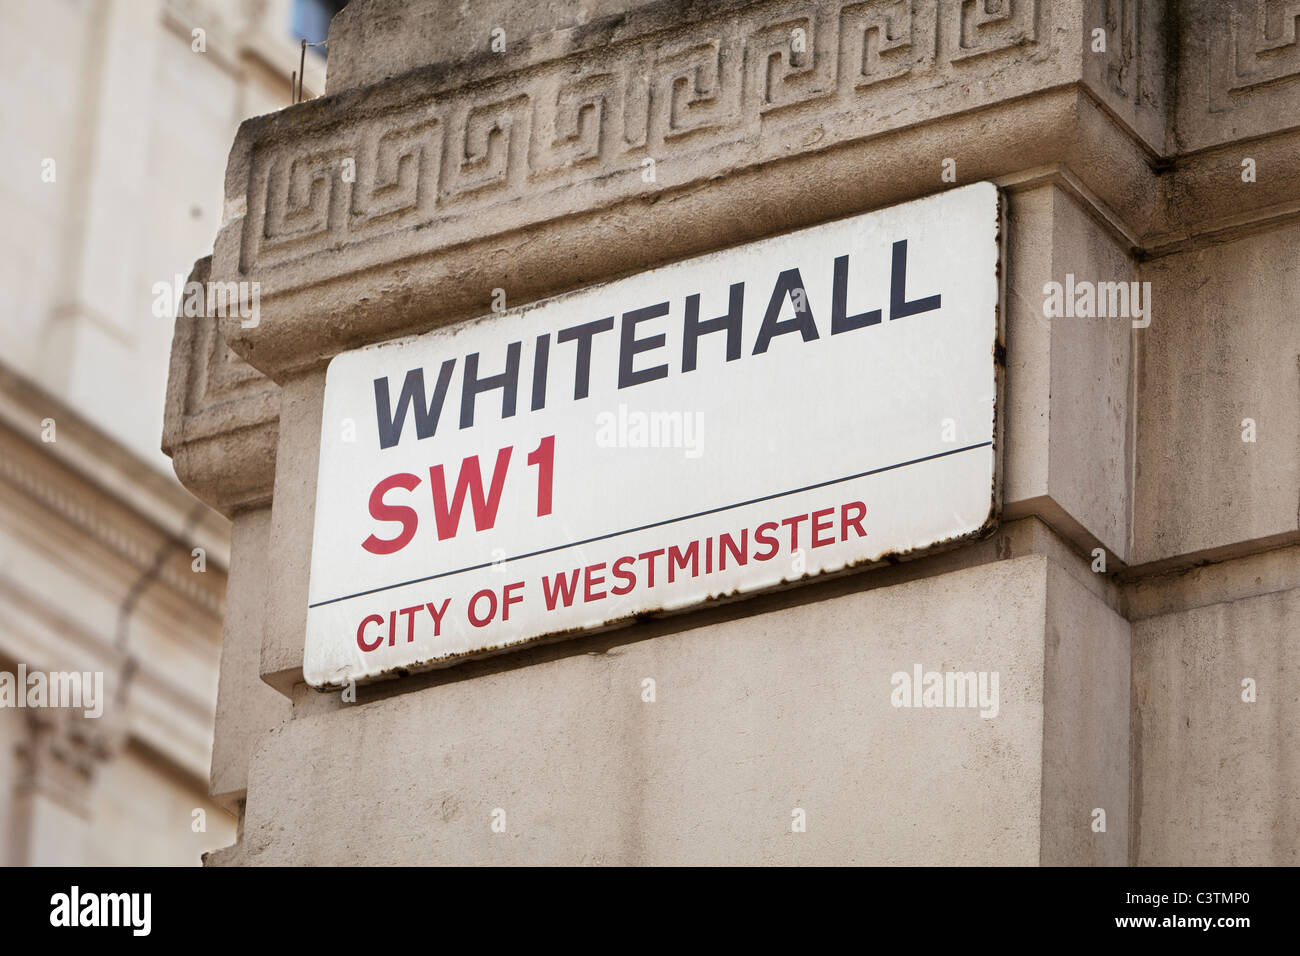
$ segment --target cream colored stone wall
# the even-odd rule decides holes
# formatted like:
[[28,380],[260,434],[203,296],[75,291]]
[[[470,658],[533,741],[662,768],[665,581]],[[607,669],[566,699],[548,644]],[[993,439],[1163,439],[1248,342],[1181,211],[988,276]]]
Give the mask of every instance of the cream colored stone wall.
[[[288,33],[288,3],[278,3],[251,25],[222,4],[165,2],[161,0],[100,0],[85,4],[21,0],[6,7],[0,46],[0,87],[23,94],[7,96],[3,106],[6,147],[0,152],[0,195],[9,213],[0,240],[0,283],[13,293],[0,329],[0,351],[7,365],[35,380],[161,470],[169,467],[158,454],[172,315],[154,316],[152,284],[189,273],[190,263],[204,253],[223,217],[222,184],[227,148],[241,118],[287,105],[289,68],[297,69],[297,52]],[[275,31],[267,41],[284,76],[274,77],[243,31]],[[207,52],[193,52],[192,27],[208,30]],[[42,182],[42,162],[54,159],[55,182]]]
[[[213,776],[219,792],[247,793],[242,841],[208,858],[213,863],[484,862],[838,862],[1070,864],[1297,863],[1289,748],[1297,727],[1288,659],[1300,573],[1295,236],[1300,177],[1300,43],[1295,15],[1271,0],[1122,5],[1101,0],[947,0],[561,4],[547,11],[499,0],[460,18],[449,4],[357,0],[332,24],[329,95],[240,125],[228,158],[223,223],[199,275],[262,282],[262,323],[177,324],[163,442],[187,488],[235,517],[248,546],[234,555]],[[905,563],[358,689],[356,703],[306,687],[301,668],[325,364],[342,350],[485,315],[497,287],[516,305],[721,247],[987,180],[1007,199],[1002,524],[991,538]],[[1000,672],[1008,682],[996,720],[897,711],[889,707],[889,676],[905,658]],[[1151,282],[1151,320],[1044,317],[1044,285],[1071,275],[1093,282]],[[665,689],[662,705],[641,702],[636,681],[650,675]],[[793,808],[809,808],[807,833],[789,831]],[[494,808],[513,821],[504,834],[489,829]],[[488,31],[500,25],[508,47],[493,53]],[[798,55],[789,40],[797,28],[812,44]]]
[[[223,178],[228,145],[242,119],[286,105],[299,50],[290,33],[290,0],[235,5],[188,0],[16,0],[0,10],[0,201],[6,217],[0,236],[0,285],[6,296],[0,323],[0,669],[101,671],[110,698],[100,719],[68,718],[67,711],[0,709],[0,857],[6,864],[197,865],[203,852],[233,841],[239,793],[209,790],[231,524],[181,488],[159,448],[174,313],[154,314],[155,284],[186,275],[224,218]],[[323,63],[312,55],[304,87],[308,95],[323,88]],[[194,28],[206,29],[204,51],[192,49]],[[195,571],[194,548],[203,549],[204,571]],[[195,830],[195,810],[205,814],[204,828]]]
[[[1044,648],[1040,630],[1049,597],[1046,559],[1032,556],[900,585],[673,631],[610,637],[581,654],[533,655],[527,666],[504,665],[492,673],[292,720],[266,738],[253,757],[242,861],[273,864],[480,863],[565,864],[896,864],[925,860],[938,864],[1036,863],[1040,854],[1040,763],[1044,729]],[[1001,671],[1001,717],[987,720],[971,709],[914,710],[891,707],[889,675],[920,662],[929,667],[982,670],[993,660]],[[484,823],[495,809],[505,810],[506,833],[496,834]],[[793,810],[807,814],[807,834],[791,832]],[[656,702],[642,700],[642,678],[656,679]],[[280,841],[281,832],[313,833],[311,841]],[[991,821],[996,821],[997,841],[985,838]]]
[[[1300,860],[1300,774],[1295,757],[1295,732],[1300,710],[1293,679],[1298,666],[1294,624],[1300,609],[1300,591],[1293,589],[1215,603],[1150,618],[1134,625],[1134,724],[1132,857],[1137,865],[1174,862],[1180,865],[1296,865]],[[1257,683],[1258,702],[1248,706],[1240,700],[1245,678]]]

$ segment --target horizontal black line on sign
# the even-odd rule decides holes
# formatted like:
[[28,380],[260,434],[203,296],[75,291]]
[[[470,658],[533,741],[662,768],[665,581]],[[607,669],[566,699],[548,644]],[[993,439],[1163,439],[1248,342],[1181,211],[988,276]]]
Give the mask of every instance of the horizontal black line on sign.
[[394,584],[379,587],[309,604],[309,608],[321,607],[342,601],[470,572],[517,560],[521,560],[617,537],[731,510],[874,475],[972,450],[992,446],[992,440],[946,451],[858,473],[711,509],[604,534],[578,541],[554,546],[523,554],[438,573]]

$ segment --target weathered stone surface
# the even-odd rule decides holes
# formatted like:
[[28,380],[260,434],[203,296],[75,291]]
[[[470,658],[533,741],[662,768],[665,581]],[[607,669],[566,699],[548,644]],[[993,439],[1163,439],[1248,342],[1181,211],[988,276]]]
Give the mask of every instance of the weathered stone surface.
[[[1045,865],[1123,865],[1128,862],[1130,727],[1127,710],[1130,692],[1131,624],[1073,579],[1069,573],[1049,559],[1047,566],[1047,600],[1044,630],[1043,740],[1042,753],[1042,843],[1040,862]],[[1104,811],[1105,831],[1094,830],[1097,810]]]
[[[925,181],[889,170],[890,147],[868,141],[924,123],[1034,94],[1047,98],[1022,116],[971,118],[968,130],[938,130],[926,143],[900,143],[899,162],[913,165],[917,154],[956,158],[964,182],[1017,170],[1012,143],[1037,140],[1040,165],[1081,158],[1076,139],[1096,104],[1052,95],[1066,84],[1085,89],[1081,53],[1070,44],[1084,16],[1080,4],[1018,0],[993,13],[972,5],[919,1],[880,8],[824,0],[809,4],[648,4],[625,16],[547,34],[518,56],[486,54],[461,62],[429,66],[364,89],[347,90],[241,126],[227,175],[228,221],[216,246],[214,278],[260,278],[269,321],[251,330],[226,330],[236,351],[274,377],[292,365],[323,357],[309,343],[335,348],[412,327],[436,300],[443,314],[483,312],[497,284],[519,302],[583,281],[566,263],[581,261],[589,277],[666,261],[716,245],[715,233],[731,242],[933,191],[940,182],[938,161]],[[511,267],[488,260],[485,280],[445,253],[473,241],[476,259],[492,253],[491,237],[560,222],[580,215],[585,233],[570,239],[551,227],[545,242],[505,239]],[[1080,174],[1108,193],[1144,176],[1144,151],[1083,155]],[[366,42],[370,22],[359,9],[341,20]],[[345,28],[331,43],[345,62],[352,37]],[[706,205],[690,201],[704,182],[711,183]],[[791,35],[802,30],[806,51],[792,52]],[[778,160],[813,157],[818,160],[781,169]],[[689,214],[693,229],[683,231],[675,212]],[[431,272],[418,261],[437,255],[439,267]],[[344,178],[345,160],[355,166],[355,183]],[[655,161],[653,182],[644,178],[646,159]],[[736,220],[741,196],[751,222]],[[359,303],[344,314],[332,301]]]
[[[179,316],[175,320],[161,449],[171,457],[178,477],[193,494],[229,516],[239,509],[268,505],[273,479],[279,405],[279,388],[232,353],[219,333],[217,318]],[[197,261],[186,282],[208,283],[210,276],[210,257]]]
[[267,596],[259,667],[262,678],[287,695],[296,681],[301,681],[312,538],[314,534],[315,495],[320,442],[324,372],[320,371],[300,376],[285,384],[282,408],[284,431],[277,450],[275,504],[272,511],[269,545],[269,562],[276,570],[276,585]]
[[1296,454],[1300,420],[1300,329],[1293,306],[1300,297],[1300,270],[1295,269],[1295,250],[1300,240],[1300,226],[1290,223],[1269,231],[1157,259],[1143,266],[1143,278],[1150,281],[1158,314],[1143,337],[1138,370],[1141,399],[1137,435],[1135,562],[1187,562],[1184,556],[1205,553],[1239,553],[1300,541],[1300,454]]
[[[1294,638],[1300,607],[1300,592],[1294,589],[1152,617],[1134,625],[1131,861],[1139,865],[1295,865],[1300,862],[1300,773],[1295,760],[1295,730],[1300,721],[1300,695],[1296,682],[1300,653]],[[1258,699],[1253,703],[1243,701],[1243,680],[1254,680]]]
[[[1257,628],[1232,657],[1281,687],[1288,663],[1268,649],[1296,620],[1300,404],[1293,317],[1300,138],[1284,118],[1300,111],[1300,46],[1290,5],[1260,0],[1175,5],[1097,0],[963,0],[561,3],[543,13],[510,0],[479,6],[353,2],[331,30],[329,95],[241,125],[227,168],[225,221],[212,257],[213,279],[261,282],[263,320],[253,329],[226,320],[218,335],[247,368],[189,328],[174,349],[169,443],[190,486],[232,512],[272,504],[266,555],[276,571],[255,666],[242,633],[238,658],[294,703],[251,758],[245,842],[209,862],[1031,862],[1092,864],[1293,861],[1298,836],[1286,823],[1286,771],[1273,740],[1242,736],[1250,712],[1197,703],[1228,675],[1199,675],[1185,640],[1227,640],[1230,620]],[[357,706],[305,689],[301,662],[325,362],[341,350],[486,314],[495,288],[516,305],[713,249],[934,193],[951,158],[960,184],[992,179],[1007,196],[1003,527],[989,539],[903,565],[363,690]],[[976,726],[900,724],[891,745],[860,736],[862,722],[900,716],[864,691],[893,669],[891,654],[969,656],[981,648],[1004,670],[1013,718]],[[1151,281],[1151,325],[1134,328],[1129,318],[1045,319],[1044,284],[1070,275],[1094,282]],[[1196,766],[1191,743],[1253,773],[1251,785]],[[235,781],[253,730],[240,728],[222,765]],[[641,704],[639,678],[660,675],[677,693]],[[817,798],[807,835],[789,833],[789,810]],[[1271,699],[1268,735],[1295,723],[1284,699]],[[230,469],[224,449],[238,435],[245,467]],[[957,826],[979,835],[978,848],[945,839]],[[513,821],[504,835],[488,827],[497,806]],[[1257,421],[1257,443],[1239,441],[1245,417]],[[504,53],[489,48],[496,24],[506,31]],[[1091,829],[1093,810],[1106,810],[1106,832]]]
[[[1045,558],[1030,556],[889,588],[626,643],[515,667],[294,720],[269,735],[253,758],[243,849],[245,861],[268,864],[467,863],[1038,863],[1040,856],[1040,761],[1044,738],[1044,632],[1049,588]],[[999,670],[1000,717],[985,720],[973,709],[912,709],[891,707],[891,674],[919,664],[934,670]],[[807,833],[791,832],[793,809],[807,811]],[[642,680],[655,679],[656,702],[642,702]],[[505,810],[507,832],[492,832],[492,812]],[[1122,813],[1110,841],[1123,846]],[[1123,802],[1123,786],[1107,798]],[[1078,822],[1087,833],[1087,809]]]
[[232,523],[232,572],[222,638],[222,649],[211,772],[211,792],[215,798],[231,807],[244,797],[250,753],[260,737],[290,717],[289,701],[260,680],[259,663],[265,629],[268,594],[277,578],[269,546],[271,523],[270,508],[241,512]]
[[1009,245],[1006,313],[1008,354],[1004,508],[1008,519],[1035,513],[1086,552],[1100,545],[1119,566],[1129,558],[1130,387],[1133,330],[1130,320],[1110,318],[1047,319],[1042,313],[1043,285],[1051,281],[1063,282],[1066,275],[1112,276],[1125,282],[1136,276],[1136,265],[1114,233],[1087,216],[1085,200],[1066,181],[1017,187],[1011,191],[1008,220]]
[[1176,151],[1189,152],[1278,131],[1280,115],[1293,115],[1300,98],[1300,41],[1295,4],[1273,0],[1198,0],[1178,6],[1177,112],[1173,118]]
[[[539,44],[554,43],[553,33],[570,34],[578,27],[605,34],[612,33],[640,8],[653,5],[645,0],[552,0],[542,7],[528,0],[477,0],[473,3],[448,2],[413,5],[402,0],[382,0],[345,8],[331,23],[328,93],[374,84],[434,62],[463,69],[474,60],[493,60],[503,64],[528,63],[545,53],[536,49]],[[675,4],[678,22],[724,4]]]

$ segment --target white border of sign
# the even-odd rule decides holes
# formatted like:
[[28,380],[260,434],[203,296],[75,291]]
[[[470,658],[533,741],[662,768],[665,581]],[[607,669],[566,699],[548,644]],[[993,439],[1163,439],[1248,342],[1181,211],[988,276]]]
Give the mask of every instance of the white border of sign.
[[[430,332],[338,354],[331,362],[326,377],[306,641],[304,647],[304,673],[309,684],[321,690],[345,686],[349,680],[365,681],[452,665],[470,658],[494,655],[519,647],[612,629],[647,616],[662,615],[798,586],[812,579],[819,580],[940,551],[988,534],[997,526],[1001,515],[1002,406],[1004,401],[1005,199],[993,183],[977,183],[910,202],[739,245],[470,321],[444,326]],[[878,303],[870,298],[885,289],[886,299],[883,324],[878,312],[873,323],[865,313],[849,317],[864,324],[845,329],[849,334],[831,341],[822,327],[823,340],[816,345],[844,350],[854,335],[874,333],[878,354],[849,350],[830,356],[831,366],[825,366],[829,352],[812,353],[815,368],[838,368],[838,380],[848,385],[842,394],[888,401],[892,395],[901,410],[897,417],[907,420],[893,428],[893,439],[883,438],[884,432],[870,434],[886,444],[871,449],[890,463],[863,471],[864,466],[881,464],[858,450],[863,445],[854,407],[829,407],[827,394],[802,395],[800,409],[838,423],[833,444],[846,446],[850,452],[826,453],[826,461],[821,461],[823,445],[799,436],[815,461],[803,469],[787,464],[775,467],[764,457],[741,470],[730,464],[720,472],[716,462],[711,472],[692,471],[681,465],[665,470],[657,463],[659,481],[690,480],[692,475],[709,474],[716,481],[720,475],[770,469],[772,486],[780,490],[751,500],[740,486],[721,489],[725,506],[701,499],[698,488],[691,486],[683,496],[692,506],[699,505],[689,516],[672,509],[678,501],[660,490],[661,502],[652,500],[659,485],[645,482],[637,501],[625,501],[611,513],[608,501],[600,500],[600,520],[583,523],[589,517],[579,505],[576,529],[554,520],[540,526],[531,510],[520,509],[521,501],[501,502],[498,525],[486,533],[477,530],[478,513],[457,515],[460,526],[446,544],[437,538],[429,542],[432,521],[424,520],[421,541],[404,552],[384,558],[361,554],[357,544],[377,522],[373,495],[369,514],[366,513],[366,492],[372,490],[376,474],[397,468],[413,480],[416,472],[426,479],[420,491],[427,498],[434,482],[428,466],[439,460],[439,487],[451,495],[464,454],[482,458],[475,471],[494,478],[492,457],[498,446],[510,443],[517,454],[510,486],[518,492],[524,473],[523,459],[536,437],[528,430],[529,375],[533,375],[533,401],[536,402],[536,363],[545,361],[539,345],[537,355],[526,353],[521,371],[517,374],[519,415],[504,416],[503,391],[488,390],[470,403],[470,428],[466,429],[463,404],[459,431],[456,429],[457,400],[463,401],[461,357],[481,350],[484,370],[477,378],[485,383],[490,372],[500,372],[506,341],[515,338],[531,345],[534,335],[543,330],[552,338],[552,332],[592,316],[595,312],[615,312],[673,297],[673,308],[680,308],[680,293],[721,281],[724,311],[728,273],[769,280],[773,264],[807,260],[806,250],[815,250],[817,264],[802,268],[809,296],[818,295],[820,321],[826,323],[828,291],[832,285],[828,256],[864,245],[876,251],[874,257],[863,253],[847,287],[849,312]],[[547,592],[548,614],[538,614],[541,569],[534,558],[572,548],[580,567],[586,560],[605,556],[604,566],[614,564],[614,554],[586,554],[582,546],[615,538],[633,543],[645,537],[643,531],[672,524],[688,537],[716,540],[720,559],[723,546],[720,534],[724,527],[713,515],[735,509],[756,521],[753,504],[787,496],[811,509],[836,504],[833,522],[842,534],[824,550],[813,552],[806,572],[797,564],[783,574],[776,574],[777,561],[761,571],[730,569],[731,577],[706,572],[698,586],[686,581],[685,566],[675,590],[671,579],[650,597],[642,590],[632,597],[591,605],[590,575],[586,584],[589,613],[584,613],[581,595],[576,608],[552,602],[554,592]],[[615,466],[575,443],[575,417],[633,394],[687,395],[698,407],[724,402],[727,393],[699,386],[707,377],[692,369],[688,379],[649,383],[647,387],[601,393],[593,373],[582,373],[579,358],[566,368],[564,359],[582,353],[570,343],[557,360],[558,349],[550,349],[550,392],[543,372],[543,395],[547,402],[535,417],[542,431],[568,428],[565,464],[571,463],[576,446],[578,458],[597,463],[596,478],[604,478],[603,488],[627,488],[628,468],[625,462]],[[777,293],[757,280],[745,291],[745,355],[752,343],[757,361],[769,363],[754,373],[739,373],[748,364],[730,356],[730,334],[709,334],[709,358],[717,372],[725,369],[728,375],[726,387],[753,388],[754,374],[766,384],[768,376],[778,389],[798,388],[799,379],[788,377],[792,366],[797,368],[803,356],[798,350],[802,333],[798,333],[799,305],[794,304],[793,318],[782,319],[771,352],[759,355],[758,345],[750,342],[762,319],[764,330],[775,317]],[[426,630],[443,626],[436,604],[422,605],[429,608],[429,620],[414,610],[427,596],[422,590],[435,588],[467,608],[472,621],[477,594],[470,596],[470,582],[496,584],[488,569],[498,562],[487,562],[479,552],[489,547],[533,577],[531,604],[524,604],[521,598],[510,625],[494,619],[480,630],[466,627],[464,607],[458,607],[459,622],[416,641],[417,619]],[[402,421],[395,438],[390,432],[385,446],[380,435],[381,426],[375,420],[378,378],[386,379],[391,401],[396,402],[403,375],[411,365],[424,368],[431,384],[440,366],[457,356],[452,396],[442,403],[437,431],[417,434],[414,420],[400,406],[392,422]],[[896,542],[893,546],[873,550],[850,540],[853,515],[848,506],[827,500],[810,504],[809,491],[825,485],[860,487],[860,478],[891,472],[880,479],[890,485],[889,499],[904,517],[890,521],[875,540]],[[981,407],[991,404],[990,416],[981,427],[975,413],[971,440],[982,438],[980,443],[938,452],[929,440],[910,440],[905,425],[926,428],[945,405],[935,404],[935,393],[949,394],[940,370],[971,377],[962,387],[965,401]],[[928,505],[937,499],[925,496],[946,493],[933,476],[902,467],[905,465],[945,458],[959,469],[960,509],[919,527],[907,520],[914,506],[896,507],[910,499],[919,511],[943,511]],[[958,301],[939,312],[939,305],[930,305],[939,326],[918,335],[919,321],[908,318],[916,309],[901,309],[947,276],[952,282],[965,280],[981,291],[973,304]],[[952,360],[954,345],[926,338],[940,328],[956,334],[957,348],[975,348],[975,342],[989,342],[989,361],[993,371],[992,396],[980,384],[981,368]],[[960,459],[947,456],[975,448],[989,448],[982,460],[991,472],[987,517],[980,520],[972,512],[974,500],[971,479],[981,466],[958,466]],[[858,379],[866,379],[868,358],[877,363],[869,372],[879,375],[884,373],[879,363],[890,357],[902,361],[905,370],[890,380],[897,390],[911,392],[911,401],[924,407],[915,422],[906,401],[881,382],[875,392],[858,387]],[[746,431],[734,408],[718,410],[730,430],[721,440],[726,462],[745,461],[744,448],[733,437]],[[915,221],[928,228],[947,258],[935,258],[934,248],[923,254],[922,244],[914,233],[915,278],[908,277],[907,236]],[[973,241],[962,227],[971,226],[975,237],[985,231],[984,216],[991,214],[995,234],[988,254],[961,243]],[[979,296],[995,296],[989,337],[969,322],[978,316]],[[759,407],[759,413],[772,415],[787,436],[801,435],[797,415],[781,419],[779,406]],[[568,495],[567,508],[562,510],[570,519],[575,515],[574,473],[565,475],[569,487],[562,487],[557,478],[556,497]],[[359,422],[359,432],[350,446],[341,446],[336,431],[340,420]],[[381,592],[395,592],[391,616],[363,603]],[[903,253],[903,282],[894,283],[889,264],[889,246]],[[579,404],[575,383],[583,374],[589,374],[594,402]],[[628,344],[625,311],[621,347],[617,328],[602,340],[606,355],[611,347],[619,351]],[[487,603],[509,610],[509,601],[520,594],[506,591],[479,606],[480,613],[486,613]],[[804,551],[814,520],[805,524],[804,545],[796,544],[799,525],[790,530],[792,553]],[[415,500],[404,495],[416,489],[399,487],[389,501],[380,496],[382,505]],[[648,321],[641,332],[632,331],[635,343],[648,342],[647,335],[663,325]],[[720,310],[716,296],[699,307],[700,317],[713,317]],[[597,581],[602,601],[613,584],[603,566]],[[843,312],[846,287],[835,277],[838,314]],[[398,624],[397,605],[412,604],[411,613]],[[568,411],[561,407],[566,387],[575,389]],[[635,359],[633,364],[644,370],[656,353]],[[773,304],[763,319],[767,296],[772,291]],[[989,290],[987,268],[993,266],[993,289]],[[441,463],[445,458],[450,479],[443,479]],[[781,300],[786,315],[795,299]],[[722,362],[721,343],[728,342],[726,362]],[[387,647],[376,637],[387,628]],[[898,285],[902,294],[897,302],[890,299]],[[537,516],[541,517],[539,467]],[[878,405],[874,422],[880,425],[882,413]],[[952,284],[941,285],[952,300]],[[809,518],[831,513],[810,510]],[[588,362],[591,361],[591,340],[587,340]],[[680,343],[667,340],[682,355]],[[395,523],[400,519],[386,516],[380,520]],[[699,368],[707,369],[703,350]],[[343,561],[337,556],[358,553]],[[361,646],[374,639],[374,648]],[[431,642],[438,648],[429,656]],[[405,640],[397,637],[404,626]],[[629,529],[610,532],[608,527]]]

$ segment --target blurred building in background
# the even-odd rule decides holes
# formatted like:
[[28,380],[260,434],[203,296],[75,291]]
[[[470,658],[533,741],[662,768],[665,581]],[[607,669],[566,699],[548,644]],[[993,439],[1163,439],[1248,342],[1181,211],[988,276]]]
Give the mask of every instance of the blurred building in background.
[[[339,2],[293,0],[16,0],[0,12],[0,192],[7,221],[0,235],[0,285],[6,293],[0,336],[0,749],[0,860],[7,864],[198,864],[202,852],[234,841],[234,808],[209,797],[208,779],[229,546],[229,522],[182,490],[159,446],[174,309],[158,309],[217,232],[228,146],[241,119],[285,106],[301,54],[299,37],[318,42]],[[103,674],[103,716],[86,718],[82,708],[27,706],[35,674]],[[323,87],[323,56],[306,53],[305,96]]]
[[[1100,3],[1099,0],[356,0],[332,20],[325,96],[241,123],[228,160],[222,229],[197,274],[215,283],[261,283],[259,323],[225,322],[215,337],[180,322],[171,355],[166,444],[186,488],[234,518],[212,770],[215,793],[246,794],[237,844],[209,854],[208,865],[607,864],[1253,865],[1300,863],[1300,23],[1295,2]],[[926,396],[941,354],[963,348],[894,299],[922,272],[907,273],[904,236],[928,244],[937,226],[901,203],[996,185],[1002,201],[999,311],[1006,340],[966,356],[999,367],[997,531],[940,553],[875,552],[879,565],[813,581],[812,558],[779,571],[792,587],[730,601],[731,580],[709,576],[710,598],[659,589],[619,605],[601,575],[617,571],[621,535],[672,528],[645,561],[720,529],[696,520],[846,475],[729,380],[648,399],[619,390],[708,326],[751,330],[775,321],[782,294],[722,296],[751,240],[770,239],[785,269],[831,277],[805,230],[877,212],[898,224],[902,256],[863,289],[866,305],[890,283],[890,331],[908,339],[832,340],[892,365],[876,402],[803,366],[805,380],[768,375],[768,388],[806,417],[809,434],[862,452],[863,471],[885,435],[907,430],[923,449],[963,416],[924,411],[912,426],[893,411]],[[365,562],[358,484],[517,452],[575,422],[546,503],[389,565]],[[378,440],[393,425],[373,385],[385,374],[392,389],[456,334],[426,419],[429,438],[442,410],[452,366],[472,425],[475,395],[501,387],[503,431],[457,431],[454,442]],[[641,408],[708,413],[706,468],[644,473],[672,476],[659,487],[619,480],[639,464],[599,438],[599,415]],[[923,668],[1001,676],[997,717],[940,700],[899,699],[895,678]],[[520,350],[550,331],[536,316],[573,293],[572,333],[624,331],[533,362],[532,409],[523,415]],[[866,535],[956,505],[952,484],[923,485],[935,499],[917,508],[903,494],[865,490]],[[546,618],[559,605],[528,560],[542,556],[574,583],[583,574],[586,618]],[[471,613],[442,633],[431,603],[501,593],[499,619]],[[403,541],[446,500],[414,492]],[[407,654],[367,658],[376,616]],[[594,498],[618,498],[624,520],[578,518]],[[425,606],[446,640],[397,630]],[[572,374],[580,414],[545,403]],[[506,589],[529,587],[531,602],[506,626]],[[976,247],[950,258],[953,302]],[[634,372],[599,396],[594,367]],[[813,306],[780,326],[814,333]],[[656,340],[630,332],[652,309]],[[319,589],[318,568],[337,575],[337,589]]]

